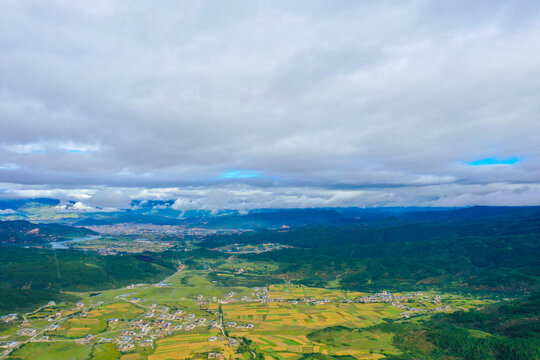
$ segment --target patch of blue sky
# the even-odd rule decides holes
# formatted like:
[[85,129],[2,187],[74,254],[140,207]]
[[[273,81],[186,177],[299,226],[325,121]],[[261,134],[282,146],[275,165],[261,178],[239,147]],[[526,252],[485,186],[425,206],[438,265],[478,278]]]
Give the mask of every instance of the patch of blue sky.
[[261,176],[261,173],[256,171],[248,170],[230,170],[220,175],[220,178],[227,179],[241,179],[252,178],[256,178]]
[[18,165],[14,164],[0,164],[0,170],[13,170],[21,168]]
[[468,165],[473,166],[495,165],[512,165],[522,161],[522,159],[514,156],[515,157],[503,158],[493,157],[474,160],[467,163]]

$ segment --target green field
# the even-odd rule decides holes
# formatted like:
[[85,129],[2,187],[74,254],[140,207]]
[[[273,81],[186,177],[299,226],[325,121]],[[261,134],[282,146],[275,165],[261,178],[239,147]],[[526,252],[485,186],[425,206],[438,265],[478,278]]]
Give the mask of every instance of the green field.
[[[327,356],[347,356],[359,359],[380,359],[404,354],[404,343],[413,343],[427,353],[436,348],[418,328],[419,324],[430,319],[443,304],[451,307],[451,311],[477,309],[494,301],[478,297],[428,291],[399,301],[418,310],[411,319],[404,319],[400,314],[404,311],[388,302],[361,303],[356,300],[371,294],[356,291],[300,285],[285,281],[262,287],[250,287],[230,284],[242,283],[242,277],[263,276],[265,272],[275,268],[271,262],[240,261],[231,258],[222,260],[204,259],[204,267],[184,268],[159,283],[142,283],[111,290],[68,293],[83,302],[78,308],[72,303],[60,303],[54,306],[46,306],[27,314],[30,327],[41,329],[51,324],[58,324],[58,329],[42,332],[48,339],[43,342],[29,342],[13,352],[9,359],[147,359],[156,360],[192,358],[207,359],[209,353],[218,353],[229,359],[249,359],[257,354],[266,359],[296,359],[315,353]],[[0,329],[0,336],[25,343],[30,336],[16,336],[21,324],[19,320]],[[153,331],[138,338],[141,327],[134,326],[136,320],[152,326]],[[165,321],[163,316],[170,316],[180,310],[182,315],[167,320],[170,324],[167,330],[161,330]],[[222,312],[224,330],[209,326],[212,321],[221,321],[218,312]],[[126,337],[134,338],[119,345],[114,340]],[[141,346],[143,339],[152,339],[152,346]],[[132,341],[135,347],[126,350],[122,347]],[[94,336],[85,344],[81,343],[88,334]],[[187,316],[197,319],[205,318],[206,323],[199,323]],[[440,296],[440,303],[432,301],[436,295]],[[405,297],[406,293],[394,293],[398,297]],[[188,329],[188,324],[195,324]],[[113,318],[118,321],[109,322]]]

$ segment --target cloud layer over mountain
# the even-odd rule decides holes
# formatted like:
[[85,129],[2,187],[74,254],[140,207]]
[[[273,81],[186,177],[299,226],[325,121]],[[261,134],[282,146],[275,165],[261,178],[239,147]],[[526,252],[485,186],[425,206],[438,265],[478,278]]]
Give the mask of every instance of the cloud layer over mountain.
[[156,2],[130,1],[23,1],[0,1],[0,197],[49,196],[82,201],[80,206],[122,206],[134,198],[174,198],[176,208],[224,208],[405,205],[455,206],[477,204],[540,204],[540,5],[535,1],[512,3],[500,1],[453,2],[265,1]]

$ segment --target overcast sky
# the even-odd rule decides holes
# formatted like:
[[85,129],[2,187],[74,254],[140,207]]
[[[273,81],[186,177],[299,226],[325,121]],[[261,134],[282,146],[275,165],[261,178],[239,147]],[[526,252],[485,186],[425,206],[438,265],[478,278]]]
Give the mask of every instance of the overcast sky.
[[0,11],[0,198],[46,196],[80,201],[89,206],[123,206],[131,199],[176,199],[176,208],[235,208],[343,206],[462,206],[478,204],[497,205],[540,205],[540,3],[536,1],[201,1],[37,1],[1,0]]

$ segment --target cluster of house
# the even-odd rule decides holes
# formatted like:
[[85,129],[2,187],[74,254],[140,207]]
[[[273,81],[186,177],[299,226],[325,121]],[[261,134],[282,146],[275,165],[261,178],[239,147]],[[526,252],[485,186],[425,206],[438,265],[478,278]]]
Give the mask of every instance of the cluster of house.
[[12,314],[4,315],[1,318],[2,321],[6,323],[17,320],[18,318],[18,314],[16,313],[10,313]]
[[356,299],[355,302],[368,303],[372,303],[383,302],[388,303],[405,300],[411,299],[414,297],[422,296],[424,294],[421,292],[417,292],[413,294],[409,294],[400,296],[398,296],[386,291],[385,291]]
[[[27,320],[23,319],[21,323],[18,325],[19,329],[17,332],[17,336],[35,336],[39,330],[31,327],[31,323]],[[1,317],[2,321],[6,323],[16,321],[20,318],[17,313],[10,313],[12,314],[5,315]],[[1,346],[7,348],[12,348],[16,346],[16,342],[11,341],[9,342],[3,342]],[[54,321],[61,316],[60,311],[54,315],[49,315],[47,318],[48,321]],[[56,325],[50,325],[46,327],[46,330],[55,330],[59,327]],[[56,305],[54,301],[50,301],[47,305],[52,306]]]
[[[412,294],[400,295],[395,295],[390,292],[385,291],[354,299],[343,299],[335,300],[327,298],[322,299],[318,299],[314,297],[310,297],[293,299],[285,299],[281,297],[275,298],[271,298],[266,287],[254,287],[252,293],[255,297],[255,299],[246,297],[244,296],[240,301],[259,301],[263,303],[276,302],[287,302],[293,305],[296,305],[300,303],[315,305],[322,305],[334,302],[349,303],[390,303],[399,309],[407,310],[399,315],[403,317],[410,317],[411,313],[426,312],[429,310],[412,307],[402,302],[418,297],[424,296],[422,292],[416,292]],[[429,301],[435,304],[441,304],[441,299],[440,295],[436,295]],[[437,307],[434,311],[447,311],[452,309],[448,306],[443,307]],[[233,299],[226,300],[221,300],[220,302],[225,303],[238,301]]]
[[96,338],[95,337],[95,336],[91,334],[90,334],[80,339],[76,339],[75,342],[76,342],[83,345],[87,345]]
[[139,283],[137,284],[132,284],[127,286],[126,288],[129,289],[134,289],[138,287],[141,287],[146,285],[148,284]]
[[268,288],[266,287],[254,287],[252,293],[252,294],[260,300],[270,299],[270,296],[268,292]]
[[208,354],[208,359],[223,359],[224,357],[224,355],[218,352],[211,352],[209,353]]
[[[197,318],[195,314],[186,314],[183,310],[178,310],[173,313],[168,313],[169,307],[152,304],[149,311],[142,316],[146,318],[157,318],[150,320],[136,319],[129,322],[129,329],[124,331],[114,340],[119,350],[123,352],[127,352],[139,347],[153,347],[153,343],[155,339],[162,338],[175,332],[180,331],[190,331],[200,327],[220,328],[220,324],[216,321],[208,322],[206,318]],[[120,321],[116,318],[108,319],[108,324],[113,325]],[[181,323],[174,323],[170,321],[181,321]]]
[[34,336],[37,332],[38,331],[34,328],[21,328],[17,333],[17,335],[22,336]]
[[197,295],[197,304],[200,305],[212,303],[231,304],[241,302],[268,302],[279,301],[275,299],[272,299],[268,292],[268,287],[254,287],[252,293],[252,297],[244,296],[235,298],[236,292],[230,292],[222,298],[219,298],[215,296],[208,298],[204,297],[204,295]]
[[[115,340],[118,350],[123,352],[127,352],[135,349],[136,346],[141,347],[153,347],[156,336],[148,335],[152,332],[158,329],[166,327],[164,323],[157,324],[154,326],[149,326],[149,324],[143,324],[141,319],[132,322],[132,329],[137,329],[140,331],[130,330],[124,330]],[[146,338],[145,336],[151,336]]]
[[[129,329],[122,331],[122,333],[114,339],[102,339],[99,341],[115,342],[119,351],[128,352],[140,347],[152,347],[155,340],[172,334],[178,331],[191,331],[197,328],[204,328],[221,329],[222,327],[220,322],[216,320],[210,321],[203,317],[198,317],[194,314],[188,314],[181,310],[176,310],[172,313],[169,307],[152,303],[148,308],[147,312],[141,315],[141,318],[135,319],[129,322]],[[234,302],[239,300],[234,299],[235,293],[230,291],[223,299],[211,298],[212,301],[221,303]],[[258,297],[265,298],[269,298],[268,292],[268,288],[255,288],[254,292]],[[227,326],[232,327],[250,329],[254,327],[254,324],[238,324],[235,322],[228,322]],[[212,342],[225,339],[220,336],[211,336],[207,341]],[[107,320],[110,325],[114,325],[120,322],[118,318],[112,318]],[[219,311],[216,309],[207,309],[212,314],[219,317]],[[228,340],[231,346],[239,345],[235,339],[229,338]],[[209,357],[217,359],[222,358],[221,353],[214,353]],[[144,299],[131,298],[127,301],[134,302],[144,302]],[[203,295],[199,295],[196,299],[200,302],[207,302]],[[252,299],[244,296],[241,301],[258,301],[258,299]]]
[[[378,302],[391,303],[395,307],[401,310],[406,310],[398,315],[402,316],[400,317],[408,318],[415,313],[426,313],[431,310],[425,309],[419,309],[411,306],[401,301],[407,301],[412,299],[415,297],[420,297],[424,296],[422,292],[417,292],[413,294],[409,294],[396,296],[389,292],[384,291],[384,292],[374,294],[357,299],[358,302],[369,303]],[[441,299],[440,295],[436,295],[429,301],[434,304],[441,304]],[[435,308],[435,311],[447,311],[452,310],[450,306],[439,307]]]
[[254,328],[254,324],[249,323],[247,324],[238,324],[235,322],[234,322],[230,321],[232,322],[227,322],[226,326],[231,327],[233,327],[241,329],[250,329]]
[[46,331],[54,331],[58,329],[59,329],[60,326],[55,324],[52,324],[46,327]]
[[[238,341],[236,339],[232,338],[227,338],[223,336],[219,335],[217,336],[212,336],[208,338],[208,342],[211,342],[228,340],[228,341],[231,346],[235,346],[239,345]],[[217,356],[220,353],[216,353]]]
[[24,319],[19,326],[20,330],[17,333],[17,335],[22,336],[33,336],[37,334],[38,330],[34,328],[32,328],[30,323],[28,320]]
[[448,306],[444,306],[443,308],[443,306],[435,308],[435,311],[449,311],[453,309],[451,307],[447,305]]
[[[118,345],[118,350],[123,352],[127,352],[131,351],[135,349],[135,344],[130,342],[119,346]],[[152,346],[151,344],[150,346]]]
[[[216,297],[206,300],[203,295],[198,295],[198,304],[213,302],[218,302],[222,304],[226,304],[240,302],[260,302],[264,304],[274,302],[287,302],[293,305],[301,303],[316,305],[322,305],[334,302],[348,303],[391,302],[397,299],[399,300],[413,297],[413,295],[399,296],[395,296],[391,293],[385,292],[375,294],[354,300],[350,299],[343,299],[335,300],[328,298],[319,299],[314,297],[297,298],[287,299],[282,297],[272,298],[267,287],[254,287],[252,290],[252,297],[244,296],[240,298],[234,298],[235,293],[231,292],[224,297],[224,299],[217,299]],[[416,293],[415,296],[421,295],[423,293]]]
[[120,224],[102,225],[93,225],[86,227],[101,234],[120,235],[136,235],[145,234],[166,235],[164,234],[173,235],[181,234],[184,235],[209,235],[222,233],[224,234],[233,232],[228,229],[214,229],[192,228],[187,228],[183,225],[164,225],[146,224],[124,223],[118,223]]
[[60,319],[62,317],[62,313],[60,312],[56,312],[55,314],[51,314],[46,317],[46,320],[50,322],[56,321]]
[[333,301],[333,300],[328,298],[322,299],[318,299],[314,297],[306,298],[289,299],[285,299],[281,297],[277,297],[279,298],[270,298],[265,300],[264,302],[287,302],[293,305],[298,305],[296,304],[302,303],[316,305],[321,305],[334,302]]
[[221,248],[216,248],[212,250],[214,250],[226,253],[235,254],[257,253],[261,253],[278,250],[285,248],[290,248],[291,246],[284,245],[276,243],[264,243],[266,244],[248,245],[234,244],[226,246]]
[[213,303],[230,304],[240,302],[246,302],[257,301],[260,299],[254,298],[250,298],[246,296],[242,296],[241,298],[234,298],[235,294],[235,292],[230,292],[226,295],[225,295],[223,299],[218,299],[215,295],[211,298],[206,298],[202,295],[197,296],[197,304],[200,305],[204,304]]
[[0,342],[0,347],[6,349],[13,349],[19,345],[19,342],[15,341],[9,341],[5,342]]
[[97,248],[97,253],[98,251],[99,255],[106,256],[117,255],[118,253],[114,247],[102,247],[104,248],[99,247],[101,248]]

